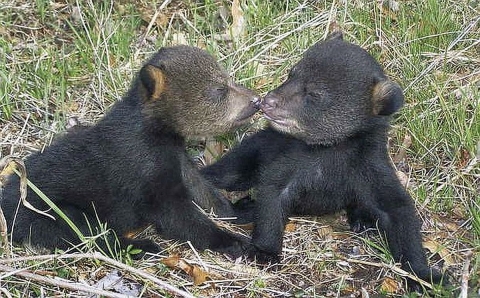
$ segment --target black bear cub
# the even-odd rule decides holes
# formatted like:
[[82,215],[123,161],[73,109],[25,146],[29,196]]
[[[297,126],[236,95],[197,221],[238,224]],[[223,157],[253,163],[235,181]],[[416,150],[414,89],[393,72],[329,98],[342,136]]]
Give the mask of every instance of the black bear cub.
[[[56,141],[42,152],[33,154],[26,159],[27,177],[55,203],[79,228],[84,235],[91,235],[89,225],[95,225],[99,220],[114,230],[122,246],[130,244],[149,252],[158,252],[159,248],[150,240],[132,239],[128,236],[130,232],[151,225],[163,236],[184,241],[188,240],[199,249],[210,249],[231,254],[235,256],[241,255],[249,244],[248,238],[221,229],[197,208],[196,204],[221,216],[234,216],[234,211],[230,202],[220,196],[211,184],[202,177],[185,151],[185,138],[223,133],[245,122],[258,110],[258,98],[255,93],[234,83],[210,54],[197,48],[185,46],[161,48],[141,69],[125,97],[114,105],[107,115],[94,126],[76,129]],[[70,244],[79,244],[79,239],[58,215],[56,221],[29,210],[22,206],[16,211],[19,199],[19,183],[17,175],[11,175],[6,185],[1,200],[1,207],[5,213],[9,229],[15,242],[27,242],[48,248],[66,248]],[[33,191],[29,190],[27,200],[38,209],[44,210],[48,207]]]
[[419,221],[411,198],[397,178],[387,152],[387,132],[389,128],[389,116],[403,105],[403,93],[400,87],[386,77],[381,67],[372,56],[358,46],[344,41],[341,33],[336,33],[327,40],[311,47],[289,73],[288,79],[280,86],[267,94],[260,106],[271,127],[250,136],[216,163],[202,170],[202,174],[219,188],[234,191],[254,188],[255,203],[252,257],[264,262],[278,261],[282,248],[282,238],[287,218],[292,215],[321,215],[346,209],[351,227],[355,231],[368,226],[378,226],[386,238],[394,259],[401,262],[404,269],[414,272],[422,279],[437,282],[443,277],[429,268],[423,248]]

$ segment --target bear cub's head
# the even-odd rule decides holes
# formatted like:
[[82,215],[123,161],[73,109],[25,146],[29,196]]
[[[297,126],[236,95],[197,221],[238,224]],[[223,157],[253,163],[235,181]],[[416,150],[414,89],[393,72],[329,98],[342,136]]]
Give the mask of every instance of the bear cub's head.
[[143,101],[143,112],[151,119],[155,119],[173,128],[178,133],[184,137],[197,137],[222,134],[246,122],[258,109],[260,98],[252,91],[235,83],[210,54],[203,50],[189,46],[175,46],[160,49],[143,67],[140,71],[139,80]]
[[359,46],[344,41],[341,33],[335,33],[326,40],[316,44],[306,51],[303,57],[291,70],[286,81],[282,85],[268,93],[261,105],[261,109],[273,128],[303,140],[309,144],[333,145],[367,128],[372,119],[390,115],[397,111],[403,104],[403,93],[399,85],[388,79],[381,67],[374,58]]

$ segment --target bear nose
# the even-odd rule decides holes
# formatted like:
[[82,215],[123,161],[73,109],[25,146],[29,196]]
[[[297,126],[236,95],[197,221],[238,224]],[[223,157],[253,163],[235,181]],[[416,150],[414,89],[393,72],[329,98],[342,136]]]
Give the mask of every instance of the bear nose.
[[270,93],[268,93],[265,97],[263,101],[264,102],[261,102],[260,108],[264,111],[268,111],[273,110],[278,106],[279,98],[274,95]]
[[261,105],[262,100],[261,97],[257,96],[254,96],[251,100],[251,102],[254,106],[255,108],[259,109]]

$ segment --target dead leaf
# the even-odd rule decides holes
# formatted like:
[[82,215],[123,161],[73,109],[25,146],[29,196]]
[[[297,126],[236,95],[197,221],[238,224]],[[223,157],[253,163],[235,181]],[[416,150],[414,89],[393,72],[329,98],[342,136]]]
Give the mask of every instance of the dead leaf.
[[177,255],[174,255],[167,258],[160,260],[161,263],[172,269],[175,269],[180,259],[181,258]]
[[317,231],[319,235],[322,239],[331,240],[333,239],[333,228],[330,226],[321,226],[321,227],[317,229]]
[[80,106],[78,102],[74,101],[73,101],[68,104],[68,108],[69,112],[74,112],[78,111]]
[[336,32],[342,32],[341,28],[339,24],[336,20],[333,20],[329,25],[328,30],[329,34],[332,34]]
[[401,171],[396,171],[396,173],[397,177],[404,188],[406,188],[408,184],[409,180],[408,175]]
[[232,36],[233,41],[239,41],[245,34],[245,20],[244,16],[243,11],[240,4],[240,0],[233,0],[232,5],[232,24],[230,28],[231,38]]
[[168,267],[172,269],[179,269],[183,271],[187,274],[192,277],[195,285],[199,285],[210,279],[209,273],[205,271],[196,265],[192,265],[177,255],[175,255],[161,260],[160,262]]
[[[464,207],[459,205],[455,205],[452,210],[452,214],[453,213],[455,217],[463,219],[464,218],[467,216],[467,211]],[[458,225],[455,224],[456,230],[458,229]]]
[[182,270],[186,273],[191,276],[193,275],[193,268],[194,266],[190,264],[186,261],[180,258],[177,264],[177,268]]
[[341,294],[344,295],[350,295],[354,294],[357,290],[356,288],[351,285],[345,285],[342,289]]
[[110,67],[114,67],[112,68],[116,67],[117,63],[116,57],[114,55],[110,55],[108,58],[110,66]]
[[265,70],[265,65],[257,61],[253,61],[252,64],[252,66],[255,70],[255,76],[260,77],[264,74]]
[[68,6],[69,5],[64,3],[60,3],[54,2],[53,1],[49,3],[51,9],[54,10],[60,10]]
[[[139,7],[138,10],[140,12],[140,16],[142,20],[149,24],[153,21],[154,24],[158,27],[162,28],[167,26],[169,22],[169,18],[166,14],[159,12],[157,13],[149,7]],[[152,19],[155,17],[155,20]]]
[[396,280],[389,277],[385,277],[381,284],[380,289],[381,292],[390,293],[396,293],[400,287],[399,283]]
[[138,297],[142,289],[142,285],[136,282],[132,282],[127,279],[125,279],[121,272],[117,270],[113,270],[107,274],[102,278],[95,284],[92,286],[98,289],[107,290],[113,290],[117,293],[132,297]]
[[431,253],[436,253],[443,259],[446,266],[450,266],[455,264],[455,261],[452,256],[453,256],[451,252],[444,246],[440,244],[436,241],[431,239],[428,240],[423,242],[423,247],[427,248]]
[[75,127],[80,125],[78,118],[74,116],[67,118],[67,122],[65,126],[66,129],[69,130],[73,129]]
[[297,227],[295,223],[292,223],[290,222],[286,224],[285,228],[285,232],[293,232],[295,231]]
[[397,13],[399,10],[400,5],[397,1],[391,0],[384,0],[386,1],[382,1],[383,6],[382,4],[380,7],[382,14],[389,17],[393,20],[395,21],[398,19],[397,14]]
[[411,136],[408,134],[406,134],[402,143],[401,147],[392,159],[395,164],[399,163],[400,162],[406,158],[406,151],[412,144]]
[[73,23],[75,23],[80,24],[82,21],[82,12],[80,7],[78,6],[73,6],[71,9],[70,19],[71,19]]
[[399,2],[392,0],[385,0],[387,1],[382,1],[383,6],[384,6],[394,12],[399,11],[400,6]]
[[208,273],[197,266],[195,265],[194,264],[191,276],[193,277],[194,281],[194,285],[199,285],[207,281],[210,277]]
[[204,154],[206,166],[207,165],[211,164],[220,157],[223,152],[224,148],[223,143],[218,141],[214,139],[209,138],[206,140]]
[[0,172],[0,176],[8,176],[14,173],[15,165],[13,162],[10,162],[6,164]]
[[259,89],[266,88],[264,87],[271,85],[273,81],[273,77],[269,76],[263,76],[258,79],[255,85],[255,89]]
[[[443,230],[446,229],[449,231],[453,232],[457,232],[460,228],[458,223],[455,218],[443,216],[439,216],[434,214],[432,217],[435,221],[435,225]],[[459,217],[462,218],[464,217]]]
[[0,36],[5,37],[10,37],[9,31],[6,30],[6,28],[2,26],[1,28],[0,26]]
[[187,37],[186,37],[185,33],[181,32],[177,32],[172,34],[172,45],[188,45]]
[[460,158],[458,167],[461,169],[465,168],[469,163],[471,159],[470,153],[467,149],[463,148],[460,148],[460,153],[459,151]]

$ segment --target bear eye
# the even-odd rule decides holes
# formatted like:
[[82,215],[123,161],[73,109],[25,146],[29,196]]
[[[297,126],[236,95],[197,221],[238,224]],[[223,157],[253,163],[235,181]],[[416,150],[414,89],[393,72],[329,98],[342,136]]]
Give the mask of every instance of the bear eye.
[[313,91],[309,91],[311,92],[307,92],[307,96],[318,99],[320,99],[324,96],[323,95],[321,92]]
[[328,93],[323,90],[311,90],[309,91],[305,90],[304,103],[309,106],[317,106],[317,107],[322,109],[322,110],[326,109],[331,106],[332,103],[331,98]]
[[323,98],[324,96],[324,92],[323,92],[317,88],[313,89],[314,88],[309,88],[306,86],[304,86],[303,91],[304,94],[308,101],[309,100],[319,100]]
[[218,86],[211,89],[210,90],[209,98],[214,101],[221,101],[225,99],[227,97],[228,93],[228,88],[225,86]]

